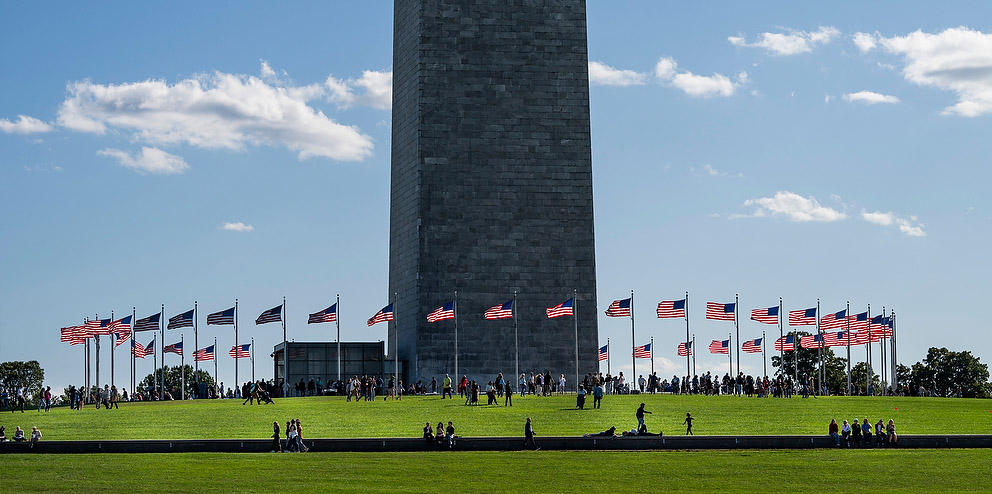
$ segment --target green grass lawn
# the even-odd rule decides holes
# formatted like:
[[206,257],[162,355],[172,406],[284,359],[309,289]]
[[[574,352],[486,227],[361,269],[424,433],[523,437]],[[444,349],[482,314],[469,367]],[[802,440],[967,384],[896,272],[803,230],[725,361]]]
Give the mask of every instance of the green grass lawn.
[[501,452],[351,453],[263,454],[3,455],[0,482],[6,492],[42,492],[84,490],[181,492],[204,491],[324,492],[361,491],[419,492],[572,492],[608,493],[683,491],[895,491],[920,492],[932,489],[947,491],[987,491],[992,485],[992,450],[801,450],[797,451],[615,452]]
[[574,396],[515,398],[513,407],[464,406],[461,400],[442,400],[437,397],[407,397],[400,401],[351,402],[335,397],[277,399],[275,405],[243,406],[239,400],[220,400],[122,404],[119,410],[97,410],[90,406],[78,412],[61,407],[48,412],[0,413],[0,425],[6,425],[8,438],[17,424],[26,430],[36,425],[42,430],[45,440],[105,439],[262,438],[269,437],[273,420],[283,425],[291,418],[301,418],[306,437],[419,437],[424,422],[453,421],[460,436],[521,436],[525,417],[532,417],[538,435],[574,435],[599,431],[615,425],[621,430],[636,427],[635,410],[642,399],[653,414],[646,417],[649,430],[673,435],[684,432],[681,423],[687,410],[695,416],[695,434],[826,434],[830,419],[894,419],[900,434],[947,433],[992,433],[992,400],[877,397],[847,397],[774,399],[704,396],[643,395],[639,396],[607,396],[600,410],[575,410]]

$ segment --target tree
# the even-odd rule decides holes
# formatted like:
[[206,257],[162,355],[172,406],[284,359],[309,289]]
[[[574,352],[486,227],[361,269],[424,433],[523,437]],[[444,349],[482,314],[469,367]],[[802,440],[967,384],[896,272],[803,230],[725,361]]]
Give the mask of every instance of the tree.
[[[818,378],[820,365],[818,349],[805,349],[798,346],[799,337],[811,335],[807,332],[800,331],[786,333],[793,335],[796,342],[796,350],[784,353],[784,361],[776,354],[772,356],[772,366],[778,368],[778,373],[791,377],[795,375],[796,363],[798,359],[798,374],[801,380],[803,375]],[[827,387],[831,394],[838,394],[846,388],[846,360],[836,356],[830,348],[822,348],[823,365]]]
[[[205,383],[208,389],[214,387],[214,379],[210,374],[203,370],[194,371],[193,367],[187,364],[181,367],[177,366],[170,367],[165,365],[165,389],[169,391],[175,399],[181,399],[182,394],[180,392],[183,374],[185,374],[185,393],[187,397],[196,396],[196,390],[197,382]],[[140,389],[145,390],[155,386],[157,390],[157,383],[161,381],[162,369],[156,369],[154,374],[148,374],[138,385]]]
[[26,362],[20,361],[13,361],[0,363],[0,388],[11,391],[18,387],[22,387],[27,391],[33,394],[37,393],[40,389],[44,381],[44,371],[41,367],[38,361],[31,360]]
[[[852,367],[852,385],[854,394],[868,394],[866,384],[867,380],[868,366],[866,362],[860,362]],[[874,372],[874,369],[870,369],[871,377],[871,394],[878,394],[881,390],[881,383],[880,376]]]
[[939,396],[956,396],[986,398],[990,397],[989,380],[990,373],[987,365],[981,363],[979,358],[972,355],[970,351],[955,352],[944,348],[931,347],[924,359],[911,367],[911,373],[907,382],[913,394],[919,394],[921,387]]

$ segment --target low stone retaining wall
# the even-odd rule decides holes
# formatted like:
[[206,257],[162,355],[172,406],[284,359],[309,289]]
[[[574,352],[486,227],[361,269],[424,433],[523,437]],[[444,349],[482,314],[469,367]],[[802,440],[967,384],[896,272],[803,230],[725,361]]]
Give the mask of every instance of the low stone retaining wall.
[[[588,438],[578,437],[537,437],[537,443],[544,450],[617,450],[794,449],[833,448],[833,443],[828,436],[663,436],[659,437]],[[42,441],[33,448],[26,443],[0,443],[0,453],[160,453],[225,452],[262,453],[270,451],[271,440],[259,439],[207,439],[201,440],[134,440],[112,441]],[[312,452],[405,452],[449,450],[433,443],[429,444],[418,438],[332,438],[304,440]],[[899,435],[899,449],[914,448],[992,448],[992,435]],[[467,437],[457,439],[454,451],[514,451],[523,449],[523,437]]]

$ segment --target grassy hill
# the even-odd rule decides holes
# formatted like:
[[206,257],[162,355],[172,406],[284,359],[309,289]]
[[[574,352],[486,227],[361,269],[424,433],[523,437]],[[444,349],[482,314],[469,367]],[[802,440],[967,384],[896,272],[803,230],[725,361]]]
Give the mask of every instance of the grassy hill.
[[700,396],[643,395],[606,397],[600,410],[575,410],[574,396],[515,398],[513,407],[465,406],[461,400],[442,400],[437,397],[407,397],[400,401],[345,402],[343,398],[322,397],[277,399],[275,405],[243,406],[239,400],[213,400],[122,404],[119,410],[97,410],[90,406],[80,411],[58,408],[48,412],[0,413],[0,422],[11,436],[16,424],[27,430],[36,425],[43,431],[45,440],[100,439],[268,438],[274,420],[283,426],[290,418],[302,419],[305,437],[418,437],[425,422],[453,421],[460,436],[521,436],[526,416],[532,418],[538,435],[577,435],[616,426],[619,430],[636,427],[634,412],[640,401],[646,402],[648,430],[670,434],[683,434],[682,421],[687,410],[695,416],[695,434],[825,434],[830,419],[894,419],[899,433],[992,433],[992,400],[867,397],[792,398],[788,399]]

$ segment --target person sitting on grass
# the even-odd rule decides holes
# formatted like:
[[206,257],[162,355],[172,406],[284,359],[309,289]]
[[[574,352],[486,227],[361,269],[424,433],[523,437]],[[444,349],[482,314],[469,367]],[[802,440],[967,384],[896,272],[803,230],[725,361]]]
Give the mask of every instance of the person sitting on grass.
[[438,445],[438,446],[442,446],[446,442],[445,431],[443,422],[439,422],[437,426],[435,435],[435,439]]
[[864,418],[862,422],[862,435],[863,443],[865,447],[872,447],[872,426],[868,419]]
[[447,427],[445,432],[448,443],[449,449],[453,449],[456,441],[455,429],[451,421],[448,421]]
[[838,425],[835,419],[832,419],[829,425],[829,435],[834,441],[836,447],[840,447],[840,442],[839,429]]
[[853,443],[855,448],[860,448],[862,441],[862,429],[859,423],[858,419],[854,419],[852,426],[852,435]]
[[31,443],[31,449],[42,439],[42,435],[39,429],[35,426],[32,426],[32,432],[30,441]]
[[613,426],[608,429],[597,433],[591,433],[583,434],[583,437],[587,438],[592,437],[616,437],[616,428],[617,427]]
[[434,441],[434,436],[432,432],[432,428],[430,422],[426,422],[423,431],[423,437],[428,444]]
[[13,438],[14,443],[15,442],[22,442],[26,441],[25,434],[24,436],[24,431],[19,427],[21,426],[16,426],[15,434]]
[[843,445],[846,449],[850,447],[850,443],[851,427],[847,420],[844,420],[841,428]]

